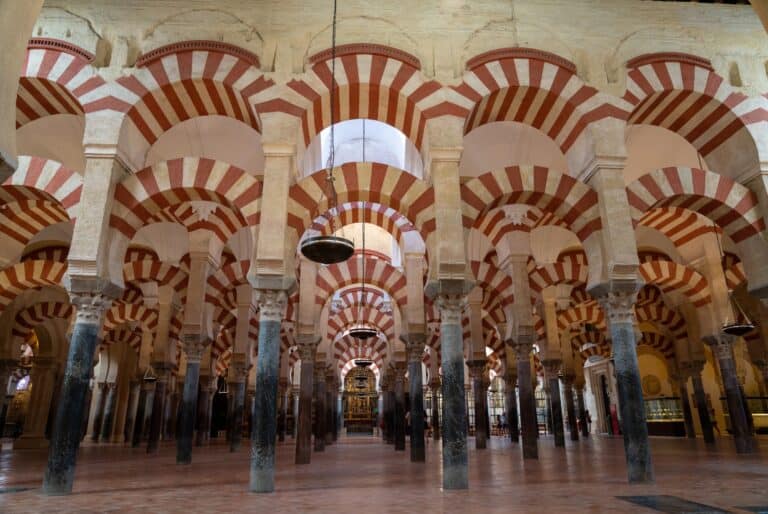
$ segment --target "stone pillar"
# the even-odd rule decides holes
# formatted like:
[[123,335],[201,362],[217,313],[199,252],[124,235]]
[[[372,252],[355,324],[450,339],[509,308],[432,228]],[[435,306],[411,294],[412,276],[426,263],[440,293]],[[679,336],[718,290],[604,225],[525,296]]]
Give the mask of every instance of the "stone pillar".
[[696,435],[695,432],[687,385],[688,376],[684,372],[679,372],[670,376],[670,384],[673,390],[678,390],[681,398],[681,405],[683,413],[685,429],[687,438],[695,439]]
[[409,334],[407,347],[408,363],[409,387],[411,410],[410,458],[411,462],[425,462],[425,427],[423,390],[422,360],[425,344],[425,334]]
[[394,425],[395,421],[394,417],[395,403],[395,393],[394,391],[395,383],[394,369],[390,367],[386,370],[384,391],[385,389],[385,426],[386,444],[395,444],[395,429]]
[[201,334],[190,334],[183,334],[183,341],[187,362],[179,423],[176,460],[177,464],[191,464],[192,458],[192,446],[197,410],[201,359],[206,347],[206,338]]
[[694,399],[698,413],[704,439],[706,444],[711,445],[715,445],[715,439],[713,427],[706,399],[706,394],[703,385],[701,374],[705,362],[697,361],[691,362],[690,374],[694,391]]
[[551,410],[551,421],[556,447],[565,447],[564,429],[559,379],[559,374],[562,363],[560,360],[545,360],[542,362],[545,372],[545,379],[549,385],[549,394]]
[[95,409],[93,413],[93,424],[91,434],[91,440],[94,442],[98,442],[101,433],[101,429],[103,422],[103,415],[106,398],[106,382],[101,382],[96,384],[95,391],[96,391],[94,403],[95,403]]
[[523,457],[527,459],[538,459],[537,441],[538,437],[538,425],[534,392],[532,381],[532,375],[530,355],[532,348],[533,334],[520,333],[515,344],[515,354],[517,362],[517,370],[523,452]]
[[259,321],[258,354],[256,376],[256,392],[253,419],[250,480],[250,492],[265,493],[274,491],[275,455],[277,415],[277,397],[280,349],[280,330],[287,300],[285,292],[280,290],[259,290]]
[[199,388],[197,397],[196,436],[195,445],[199,447],[207,444],[209,440],[210,424],[211,390],[211,384],[216,379],[209,374],[201,374],[199,377]]
[[55,359],[51,357],[34,357],[30,380],[32,389],[28,412],[24,424],[24,430],[22,436],[14,442],[14,449],[36,449],[48,447],[48,442],[45,437],[45,432],[55,385],[56,363]]
[[721,374],[727,402],[731,428],[737,453],[744,454],[757,452],[757,444],[750,429],[734,360],[732,347],[734,336],[722,335],[717,338],[707,338],[707,343],[711,346],[713,353],[717,359]]
[[634,282],[625,289],[611,290],[599,299],[609,323],[618,393],[618,401],[621,415],[628,479],[630,483],[645,483],[654,481],[653,470],[648,439],[648,434],[636,347],[634,308],[637,286]]
[[100,438],[101,442],[109,442],[112,434],[117,394],[117,384],[114,382],[108,382],[106,385],[106,399],[104,403],[104,412]]
[[80,441],[83,416],[86,409],[85,402],[88,390],[94,355],[105,311],[110,307],[111,301],[100,292],[71,293],[72,302],[76,307],[77,313],[69,347],[61,394],[61,399],[58,406],[54,428],[51,440],[47,468],[43,483],[43,493],[50,495],[71,494],[74,479],[76,456]]
[[579,433],[576,418],[576,410],[574,402],[573,386],[574,380],[574,375],[567,373],[563,376],[565,400],[566,404],[565,406],[568,419],[568,424],[570,435],[570,439],[573,441],[579,441]]
[[442,350],[443,424],[443,441],[442,450],[443,472],[443,489],[468,489],[467,425],[466,402],[465,398],[463,344],[461,320],[467,297],[463,295],[441,295],[436,300],[441,315],[440,342]]
[[170,369],[163,363],[154,363],[153,368],[157,376],[150,419],[147,449],[147,453],[157,453],[159,449],[159,443],[161,436],[162,423],[166,410],[166,399]]
[[175,436],[175,431],[177,412],[178,400],[177,381],[176,377],[172,375],[169,384],[169,393],[166,400],[166,406],[163,423],[163,440],[172,440]]
[[517,405],[517,393],[516,386],[517,376],[508,370],[505,376],[505,389],[506,397],[505,401],[506,407],[506,414],[510,440],[514,443],[519,442],[519,419]]
[[138,401],[140,392],[140,383],[134,375],[129,382],[129,394],[127,411],[126,416],[126,421],[124,431],[124,441],[129,444],[132,442],[132,434],[133,434],[136,422],[136,413],[138,405]]
[[430,386],[432,394],[432,430],[433,440],[436,441],[440,440],[440,425],[438,397],[441,387],[439,376],[434,376],[430,382]]
[[332,444],[334,439],[333,435],[335,422],[333,413],[335,409],[336,389],[335,375],[332,366],[327,366],[325,373],[326,388],[325,405],[325,432],[324,434],[326,446]]
[[298,413],[296,423],[296,430],[297,436],[295,454],[295,464],[309,464],[311,460],[312,440],[312,402],[315,356],[320,337],[301,335],[296,340],[301,361],[300,368],[300,383]]
[[488,434],[486,430],[485,414],[487,411],[487,396],[483,381],[483,374],[485,370],[486,362],[480,359],[467,362],[469,370],[474,398],[475,424],[475,437],[476,449],[486,449],[487,445]]
[[0,359],[0,440],[3,436],[9,405],[15,393],[15,385],[11,385],[11,375],[15,372],[17,365],[17,361],[10,359]]
[[278,401],[279,405],[278,420],[278,441],[282,442],[285,440],[287,428],[287,410],[289,399],[288,395],[289,383],[287,378],[282,378],[279,380],[278,391],[279,397]]
[[229,440],[230,452],[236,452],[241,445],[243,432],[243,423],[245,408],[245,399],[246,379],[248,375],[248,369],[247,362],[241,358],[234,360],[234,357],[229,369],[234,373],[234,380],[232,386],[234,387],[233,396],[233,406]]
[[323,452],[325,449],[325,426],[326,422],[325,409],[326,398],[325,391],[325,384],[324,359],[319,359],[315,368],[314,384],[315,414],[314,452]]
[[589,437],[590,432],[589,429],[589,425],[587,422],[587,413],[584,398],[584,384],[579,384],[577,387],[577,399],[579,418],[581,429],[582,436]]
[[405,415],[406,411],[405,406],[404,387],[406,366],[404,362],[397,362],[395,365],[395,376],[394,387],[395,391],[394,420],[394,439],[396,451],[405,451],[405,439],[406,426]]

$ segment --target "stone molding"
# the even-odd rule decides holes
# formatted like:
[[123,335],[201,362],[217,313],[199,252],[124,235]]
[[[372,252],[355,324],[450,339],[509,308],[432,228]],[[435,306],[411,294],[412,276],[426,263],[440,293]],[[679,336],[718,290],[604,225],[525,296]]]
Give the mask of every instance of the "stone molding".
[[549,63],[565,69],[573,74],[577,73],[576,65],[572,62],[556,54],[541,50],[532,48],[518,47],[509,47],[507,48],[495,49],[478,55],[469,59],[466,63],[466,69],[470,71],[483,65],[491,62],[506,59],[530,59]]
[[176,42],[153,49],[140,55],[135,64],[136,68],[144,67],[168,55],[184,52],[201,51],[205,51],[229,54],[245,61],[257,68],[260,68],[260,62],[257,55],[238,46],[221,41],[203,40],[187,40],[189,41]]
[[[351,43],[351,44],[336,45],[335,52],[336,58],[349,55],[366,54],[373,55],[395,59],[420,70],[421,66],[419,59],[411,54],[399,49],[383,45],[372,43]],[[316,53],[309,57],[308,62],[312,65],[331,59],[333,54],[333,49],[330,48]]]

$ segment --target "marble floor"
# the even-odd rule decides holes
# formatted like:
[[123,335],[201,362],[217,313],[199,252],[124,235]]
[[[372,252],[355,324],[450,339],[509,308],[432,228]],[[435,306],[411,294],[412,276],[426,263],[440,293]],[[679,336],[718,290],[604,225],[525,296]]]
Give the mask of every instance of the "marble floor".
[[248,494],[248,448],[233,454],[221,442],[194,449],[192,466],[176,466],[173,442],[163,447],[159,455],[147,456],[143,450],[116,446],[83,446],[79,457],[74,493],[66,497],[44,497],[39,491],[47,453],[38,451],[1,451],[0,456],[0,513],[117,512],[265,512],[270,513],[303,512],[369,513],[496,512],[580,513],[601,512],[660,512],[617,497],[624,496],[669,495],[729,512],[761,512],[753,507],[768,507],[768,439],[762,439],[760,455],[736,456],[730,439],[720,439],[715,450],[706,449],[701,440],[662,438],[651,439],[657,483],[650,485],[626,485],[622,439],[596,436],[557,450],[550,438],[541,437],[539,461],[523,461],[519,446],[494,436],[487,450],[470,450],[470,490],[441,492],[440,447],[429,441],[426,464],[410,464],[407,452],[400,452],[372,437],[344,437],[321,453],[313,453],[311,465],[294,466],[291,439],[278,446],[277,492],[266,495]]

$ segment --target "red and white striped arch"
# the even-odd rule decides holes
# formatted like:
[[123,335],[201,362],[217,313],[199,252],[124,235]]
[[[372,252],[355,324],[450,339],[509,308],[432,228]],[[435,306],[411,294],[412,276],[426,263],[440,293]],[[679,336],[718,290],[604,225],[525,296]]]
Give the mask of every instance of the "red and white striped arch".
[[486,173],[465,183],[461,187],[462,206],[464,227],[479,227],[483,215],[495,208],[516,203],[525,204],[535,207],[545,212],[551,212],[559,218],[583,241],[596,231],[601,230],[601,220],[597,204],[598,200],[597,195],[589,186],[569,176],[541,166],[513,166]]
[[[442,87],[435,81],[426,81],[420,70],[420,64],[416,58],[399,50],[375,44],[349,44],[336,47],[336,65],[335,112],[333,118],[336,122],[346,120],[365,118],[383,122],[395,127],[405,134],[417,148],[421,149],[427,117],[425,111],[435,106],[437,98],[436,92]],[[329,49],[310,57],[311,69],[301,78],[287,83],[289,90],[283,99],[275,98],[258,105],[260,112],[281,111],[298,116],[301,122],[304,141],[307,146],[316,135],[331,124],[332,57]]]
[[69,251],[69,247],[64,245],[50,245],[45,247],[36,248],[22,255],[20,261],[23,262],[29,260],[48,260],[57,262],[66,263],[67,261]]
[[706,218],[695,212],[679,207],[657,207],[646,211],[637,221],[637,226],[645,226],[659,231],[671,240],[675,246],[681,247],[695,240],[702,235],[712,231],[712,226],[702,221]]
[[333,356],[342,375],[345,375],[347,371],[353,367],[355,359],[371,359],[377,368],[381,368],[387,356],[387,341],[380,337],[373,341],[367,341],[362,345],[355,339],[347,335],[334,342],[333,347]]
[[734,254],[729,252],[725,252],[723,258],[723,268],[726,280],[727,286],[731,291],[747,281],[746,275],[744,271],[743,265],[738,257]]
[[586,284],[588,276],[588,268],[585,256],[582,251],[578,253],[570,254],[558,262],[551,264],[547,264],[536,266],[535,262],[529,261],[529,282],[531,290],[540,293],[544,288],[561,283],[566,284],[580,285]]
[[384,310],[387,306],[391,308],[396,306],[384,305],[390,303],[390,298],[381,290],[374,288],[366,288],[364,295],[361,287],[349,287],[343,289],[338,296],[345,307],[349,307],[359,305],[363,303],[376,309]]
[[513,288],[512,279],[508,274],[491,264],[484,262],[471,261],[470,265],[473,275],[479,287],[488,292],[492,292],[501,305],[502,309],[506,308],[514,302]]
[[105,333],[127,322],[137,322],[141,325],[143,330],[154,333],[157,327],[158,321],[158,314],[157,309],[147,307],[141,304],[131,303],[115,302],[105,315],[102,332]]
[[686,341],[688,337],[687,327],[684,319],[677,311],[669,308],[664,302],[660,301],[655,303],[648,303],[641,305],[636,305],[634,310],[636,318],[638,322],[648,322],[660,324],[666,328],[676,341]]
[[558,329],[563,330],[577,324],[588,323],[595,325],[600,330],[606,330],[606,321],[603,311],[595,301],[578,305],[565,310],[559,313],[557,319]]
[[93,55],[67,42],[46,38],[32,38],[29,43],[27,52],[19,83],[16,105],[16,128],[48,115],[67,114],[80,116],[87,112],[98,109],[99,103],[94,101],[92,97],[94,91],[103,86],[105,82],[90,64],[93,60]]
[[259,224],[262,183],[242,170],[223,162],[205,158],[180,158],[158,163],[133,174],[116,186],[115,201],[110,218],[110,225],[129,239],[143,226],[152,222],[155,216],[169,207],[196,200],[215,202],[232,209],[236,213],[239,227],[252,226]]
[[361,284],[363,280],[361,259],[365,258],[365,282],[386,291],[401,308],[407,304],[406,278],[399,270],[383,260],[370,257],[361,257],[357,256],[341,263],[330,265],[319,270],[316,283],[317,288],[316,303],[321,306],[325,305],[326,301],[338,290],[347,286]]
[[658,352],[668,364],[674,362],[675,354],[675,350],[673,341],[662,334],[651,332],[642,332],[642,335],[637,343],[638,348],[638,352],[642,352],[643,347],[647,347],[653,351]]
[[[602,356],[608,359],[611,355],[611,348],[609,343],[602,331],[594,331],[589,333],[583,332],[579,332],[571,337],[571,347],[574,352],[580,353],[585,360],[594,355]],[[590,347],[582,350],[586,345],[595,345]]]
[[541,226],[553,225],[568,228],[565,222],[550,212],[543,212],[538,209],[531,207],[526,213],[521,224],[516,223],[510,218],[506,214],[503,209],[499,208],[487,212],[476,225],[475,228],[485,235],[494,247],[498,245],[506,234],[519,230],[528,231]]
[[56,302],[41,302],[33,304],[17,313],[15,317],[14,325],[12,331],[12,336],[17,339],[20,344],[26,341],[35,327],[51,319],[63,319],[68,320],[74,312],[74,308],[70,303]]
[[642,263],[639,268],[639,272],[646,284],[653,284],[658,286],[662,292],[666,293],[674,291],[683,294],[696,308],[705,305],[711,301],[710,293],[707,278],[687,266],[670,261],[657,260]]
[[351,306],[330,316],[327,325],[327,334],[330,339],[335,338],[337,334],[342,333],[356,324],[362,322],[372,325],[382,332],[389,339],[394,341],[395,333],[395,321],[392,313],[382,311],[374,307],[366,306],[361,309],[357,306]]
[[272,80],[265,78],[259,70],[257,56],[235,46],[220,42],[206,41],[185,41],[161,47],[140,57],[136,69],[131,75],[117,79],[111,95],[105,102],[108,108],[126,113],[127,118],[151,147],[161,135],[177,124],[198,116],[217,115],[232,118],[260,131],[259,115],[252,106],[260,94],[274,84]]
[[140,351],[143,339],[140,331],[134,331],[124,328],[114,328],[105,333],[101,341],[101,345],[106,346],[113,344],[126,344],[138,354]]
[[29,260],[4,268],[0,273],[0,313],[20,294],[27,289],[34,289],[48,287],[61,287],[61,282],[67,267],[66,263],[43,260]]
[[309,229],[320,235],[331,235],[331,217],[333,221],[335,231],[341,227],[357,223],[369,223],[380,227],[392,235],[396,241],[400,242],[404,233],[417,231],[408,219],[396,210],[378,203],[363,201],[358,201],[340,204],[335,211],[335,216],[332,216],[327,212],[315,219]]
[[174,205],[156,213],[147,223],[169,222],[183,225],[189,233],[198,230],[206,230],[212,232],[222,243],[226,243],[242,226],[242,221],[238,214],[231,209],[221,206],[217,206],[212,210],[201,211],[193,205],[185,203],[180,205]]
[[575,66],[567,60],[544,51],[520,48],[508,48],[491,51],[475,57],[467,63],[467,71],[461,84],[452,88],[458,94],[454,101],[466,119],[464,130],[465,134],[484,124],[502,121],[511,121],[526,124],[541,131],[557,143],[563,153],[567,154],[591,122],[607,117],[626,118],[627,111],[620,101],[599,93],[597,89],[586,85],[577,75]]
[[221,305],[227,308],[231,309],[235,307],[236,301],[234,289],[238,286],[248,283],[247,274],[250,267],[250,260],[242,260],[224,265],[208,277],[207,282],[207,289],[205,297],[205,301],[214,305]]
[[765,99],[751,99],[734,89],[723,78],[716,74],[708,61],[697,57],[680,54],[650,54],[637,57],[626,64],[628,68],[626,90],[623,98],[634,107],[628,118],[628,124],[649,124],[665,128],[679,134],[689,142],[705,157],[742,133],[751,138],[746,127],[751,124],[768,121]]
[[637,223],[647,211],[654,208],[665,207],[677,207],[697,212],[715,222],[737,244],[765,230],[765,223],[760,213],[756,195],[747,188],[727,177],[712,172],[694,168],[678,167],[666,167],[642,176],[627,187],[627,194],[633,219]]
[[123,267],[123,277],[126,284],[133,283],[156,282],[161,286],[169,286],[180,293],[186,289],[188,280],[188,275],[178,267],[158,260],[150,259],[143,259],[126,263]]
[[[395,211],[411,222],[421,234],[424,240],[435,230],[434,191],[423,181],[409,173],[387,165],[378,163],[347,163],[334,170],[335,184],[339,205],[354,202],[367,202],[379,204]],[[294,229],[299,239],[311,225],[315,217],[326,214],[329,210],[328,197],[324,194],[326,186],[326,171],[320,171],[300,181],[289,189],[288,226]]]

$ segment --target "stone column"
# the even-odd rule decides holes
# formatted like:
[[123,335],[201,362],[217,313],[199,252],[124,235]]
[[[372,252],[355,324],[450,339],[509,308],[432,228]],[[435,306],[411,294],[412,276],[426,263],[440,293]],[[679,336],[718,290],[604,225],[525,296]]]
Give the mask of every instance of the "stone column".
[[108,382],[106,385],[106,399],[104,403],[104,412],[100,438],[101,442],[109,442],[112,434],[117,394],[117,384],[114,382]]
[[589,437],[590,432],[589,430],[589,426],[587,422],[587,415],[584,398],[584,384],[579,384],[576,389],[577,393],[577,399],[579,418],[581,429],[582,436]]
[[486,364],[485,359],[481,360],[475,360],[467,362],[469,370],[474,398],[475,424],[475,437],[476,449],[486,449],[488,435],[486,431],[486,426],[484,412],[487,412],[487,396],[486,391],[483,386],[483,375]]
[[576,407],[575,409],[573,390],[574,376],[567,372],[563,377],[566,408],[570,437],[572,441],[579,441],[579,433],[576,418]]
[[199,447],[208,443],[209,438],[211,395],[211,382],[215,382],[215,378],[208,374],[201,374],[199,377],[199,388],[197,397],[196,436],[195,445]]
[[234,380],[232,384],[234,388],[233,395],[233,406],[231,422],[229,442],[230,446],[230,452],[236,452],[241,445],[243,432],[243,423],[245,408],[245,399],[246,379],[248,375],[248,366],[244,359],[238,358],[235,362],[234,358],[230,368],[234,375]]
[[[93,292],[71,293],[71,300],[77,309],[77,313],[69,347],[60,400],[57,411],[54,428],[51,440],[47,467],[43,483],[43,492],[48,495],[59,495],[71,493],[74,479],[76,456],[80,441],[83,414],[86,408],[85,401],[88,390],[94,355],[104,314],[112,303],[104,294]],[[77,287],[82,285],[78,283],[70,287]]]
[[129,386],[129,390],[128,405],[126,415],[126,421],[124,429],[124,442],[131,443],[136,421],[136,412],[138,404],[140,385],[139,381],[138,381],[135,376],[130,379]]
[[149,424],[151,417],[151,413],[154,391],[154,381],[150,380],[144,380],[143,375],[140,376],[140,390],[136,416],[135,426],[131,443],[132,447],[138,447],[145,438],[148,432]]
[[405,406],[404,387],[406,366],[404,362],[397,362],[395,365],[395,376],[394,387],[395,398],[394,413],[395,451],[405,451],[405,424],[406,426],[405,415],[406,411]]
[[279,370],[280,344],[280,329],[287,300],[285,292],[280,290],[259,290],[259,321],[258,354],[256,376],[256,392],[253,419],[250,482],[250,492],[265,493],[274,491],[275,455],[277,415],[277,394]]
[[95,409],[93,413],[93,424],[91,434],[91,440],[94,442],[98,442],[100,437],[103,420],[103,414],[106,397],[106,382],[101,382],[96,384],[95,391],[96,391],[94,403],[95,403]]
[[732,432],[737,453],[744,454],[757,452],[757,444],[751,431],[744,406],[739,380],[737,376],[732,347],[734,336],[722,335],[717,338],[707,338],[706,342],[710,345],[719,365],[726,397]]
[[11,375],[15,372],[17,365],[17,361],[10,359],[0,359],[0,440],[3,436],[9,405],[15,393],[15,385],[11,386]]
[[443,442],[442,449],[443,471],[443,489],[468,489],[467,425],[466,402],[465,398],[463,344],[461,320],[463,310],[466,305],[466,296],[462,295],[439,295],[436,301],[441,315],[440,342],[442,350],[443,424]]
[[14,449],[36,449],[48,447],[48,442],[45,437],[45,432],[55,385],[56,363],[55,359],[51,357],[35,357],[30,379],[32,389],[28,412],[24,424],[24,431],[21,437],[14,442]]
[[200,374],[200,365],[207,341],[203,334],[183,334],[183,341],[187,362],[185,378],[183,391],[177,443],[177,453],[176,460],[177,464],[191,464],[192,458],[192,446],[195,424],[197,415],[198,393]]
[[654,481],[653,470],[648,439],[648,432],[636,348],[635,321],[633,308],[636,296],[637,284],[627,284],[626,289],[611,290],[599,300],[608,320],[612,343],[614,362],[622,424],[628,479],[630,483],[645,483]]
[[441,389],[440,378],[435,375],[430,382],[430,386],[432,394],[432,428],[433,440],[436,441],[440,440],[440,421],[439,414],[438,395]]
[[314,452],[323,452],[325,449],[325,427],[326,423],[325,408],[326,399],[325,390],[325,382],[324,359],[319,359],[315,368],[314,384],[315,414]]
[[278,423],[278,441],[282,442],[285,440],[287,428],[287,408],[289,399],[288,397],[289,383],[287,378],[282,378],[279,380],[278,391],[279,397],[278,404],[279,402]]
[[695,432],[687,385],[688,376],[684,372],[679,372],[670,376],[670,384],[673,390],[677,389],[679,392],[681,400],[681,405],[683,413],[685,429],[687,438],[695,439],[696,435]]
[[518,339],[515,343],[515,354],[517,362],[517,371],[519,394],[521,427],[523,448],[523,457],[527,459],[538,459],[538,448],[537,444],[538,434],[538,425],[534,392],[532,381],[532,375],[530,355],[533,343],[533,333],[518,333]]
[[564,429],[559,379],[559,374],[562,363],[560,360],[544,360],[542,363],[544,367],[545,379],[549,385],[549,392],[551,411],[551,421],[556,447],[565,447]]
[[324,434],[326,446],[332,444],[334,439],[333,435],[335,422],[333,413],[335,409],[336,390],[335,377],[332,366],[328,366],[325,371],[326,390],[325,403],[325,432]]
[[410,458],[411,462],[425,462],[425,438],[424,434],[425,428],[423,390],[422,360],[425,344],[425,334],[409,334],[407,347],[408,363],[409,387],[411,410]]
[[506,413],[510,440],[514,443],[519,442],[519,425],[517,403],[517,393],[516,386],[517,376],[508,370],[505,375]]
[[168,392],[165,404],[166,408],[164,414],[162,433],[162,438],[167,441],[173,439],[175,433],[176,405],[178,401],[178,395],[175,375],[171,375],[168,385]]
[[395,418],[394,414],[395,408],[395,380],[394,369],[390,367],[386,370],[385,383],[385,426],[386,444],[395,444]]
[[158,452],[161,435],[162,422],[166,411],[166,400],[170,370],[164,363],[154,363],[153,368],[157,376],[153,398],[153,402],[150,420],[149,429],[148,442],[146,451],[151,454]]
[[713,427],[708,407],[706,400],[706,396],[701,375],[705,363],[701,361],[693,361],[690,366],[690,374],[694,391],[694,399],[698,413],[704,439],[706,444],[711,445],[715,445],[715,439]]
[[296,423],[296,430],[297,436],[295,454],[295,464],[309,464],[311,460],[312,440],[312,403],[315,355],[320,338],[314,336],[300,335],[296,340],[301,361],[300,368],[300,383],[298,413]]

